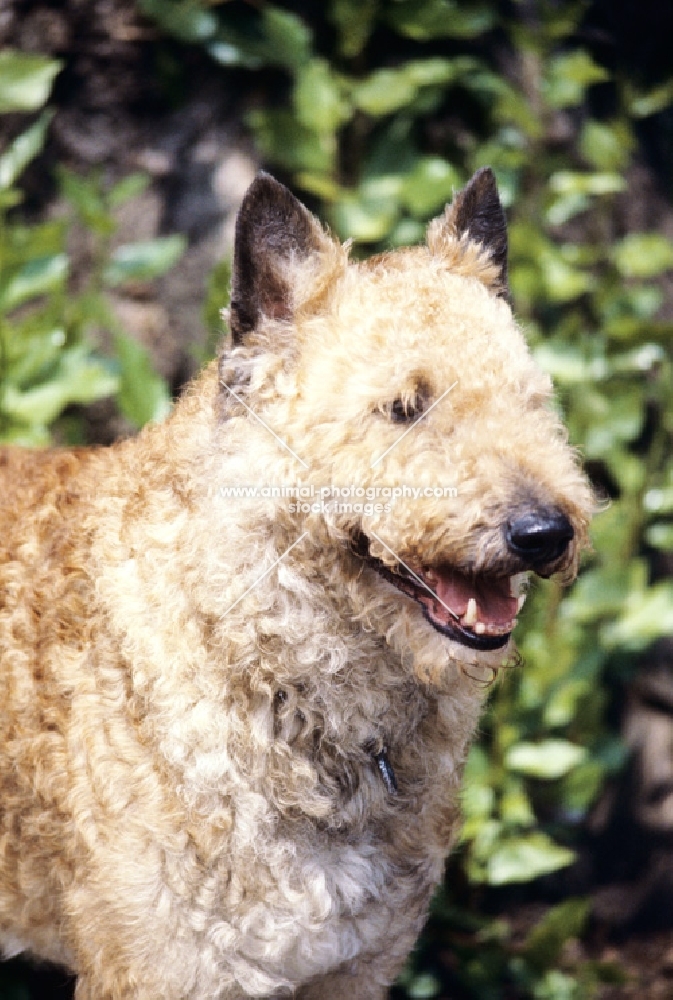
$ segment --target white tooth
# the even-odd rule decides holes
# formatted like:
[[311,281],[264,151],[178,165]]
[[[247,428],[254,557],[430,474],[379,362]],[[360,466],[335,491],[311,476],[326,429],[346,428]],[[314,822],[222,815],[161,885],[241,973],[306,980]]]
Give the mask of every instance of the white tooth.
[[485,622],[477,621],[474,627],[474,632],[477,634],[482,634],[486,631],[486,627]]
[[529,579],[529,572],[525,571],[520,573],[512,575],[509,580],[510,592],[510,596],[513,598],[518,598],[526,587]]
[[521,611],[525,603],[527,594],[523,593],[518,597],[517,608],[517,615]]
[[477,621],[477,605],[475,597],[468,600],[467,608],[462,620],[462,623],[469,626],[473,626]]

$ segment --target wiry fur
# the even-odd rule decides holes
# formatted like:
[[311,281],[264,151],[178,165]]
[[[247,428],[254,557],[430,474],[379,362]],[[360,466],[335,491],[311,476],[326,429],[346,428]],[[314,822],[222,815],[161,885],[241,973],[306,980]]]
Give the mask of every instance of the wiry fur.
[[[419,608],[351,550],[353,532],[371,528],[387,547],[414,565],[442,562],[502,574],[510,572],[501,526],[531,504],[554,504],[571,520],[576,536],[560,568],[572,576],[585,538],[592,497],[550,404],[550,382],[535,366],[503,296],[503,261],[448,215],[431,227],[430,244],[357,264],[306,213],[298,237],[283,241],[287,212],[261,232],[254,218],[268,209],[249,203],[240,216],[239,248],[245,236],[248,270],[263,260],[261,292],[248,271],[233,282],[236,342],[191,385],[167,422],[110,449],[36,452],[3,451],[0,472],[0,945],[8,954],[27,949],[76,971],[78,1000],[202,1000],[262,996],[381,998],[413,945],[458,827],[458,791],[464,758],[483,700],[483,679],[512,655],[512,647],[480,653],[433,630]],[[456,485],[457,498],[400,499],[379,516],[290,512],[286,499],[225,499],[222,485],[296,483]],[[389,420],[389,403],[421,391],[434,400],[455,381],[457,386],[392,448],[404,429]],[[398,782],[397,795],[382,780],[375,758],[384,749]],[[370,553],[392,567],[397,560],[371,535]],[[253,410],[309,468],[303,467],[249,411]]]

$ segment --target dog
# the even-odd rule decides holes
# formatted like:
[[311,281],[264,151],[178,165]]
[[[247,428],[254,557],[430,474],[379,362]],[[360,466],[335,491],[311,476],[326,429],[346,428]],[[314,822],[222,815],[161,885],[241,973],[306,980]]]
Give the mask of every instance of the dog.
[[246,997],[382,999],[418,936],[459,827],[460,775],[490,681],[514,655],[512,636],[529,574],[575,576],[593,508],[592,492],[551,403],[551,383],[534,362],[508,303],[506,222],[492,171],[484,167],[429,226],[426,244],[356,262],[285,187],[262,172],[248,190],[237,217],[228,341],[219,357],[186,390],[167,420],[107,449],[2,450],[0,461],[0,947],[6,958],[25,951],[75,972],[77,1000],[235,1000]]

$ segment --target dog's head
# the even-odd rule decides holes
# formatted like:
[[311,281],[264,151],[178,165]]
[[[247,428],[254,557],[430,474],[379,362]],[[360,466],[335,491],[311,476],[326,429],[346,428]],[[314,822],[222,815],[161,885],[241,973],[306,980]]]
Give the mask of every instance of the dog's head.
[[230,318],[233,348],[222,355],[220,371],[225,413],[264,424],[268,430],[267,470],[269,482],[302,483],[303,495],[280,497],[276,513],[320,548],[322,566],[337,564],[347,575],[353,611],[398,646],[428,644],[428,657],[437,660],[437,641],[452,660],[497,664],[507,657],[528,574],[574,576],[594,501],[552,403],[551,383],[534,363],[507,301],[507,236],[505,218],[491,170],[481,169],[428,229],[426,246],[386,253],[363,263],[348,263],[348,253],[284,187],[263,173],[249,189],[238,216]]

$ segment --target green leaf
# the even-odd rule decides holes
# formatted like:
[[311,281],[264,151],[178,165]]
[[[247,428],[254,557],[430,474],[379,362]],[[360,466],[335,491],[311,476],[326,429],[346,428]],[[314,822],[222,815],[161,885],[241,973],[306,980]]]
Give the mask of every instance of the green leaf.
[[420,222],[416,220],[407,218],[402,218],[393,226],[388,235],[387,239],[387,243],[390,248],[395,247],[406,247],[421,243],[424,237],[426,227]]
[[[563,812],[565,816],[575,822],[584,818],[587,812],[597,799],[606,780],[606,767],[600,760],[587,760],[562,780],[559,796],[563,804]],[[595,692],[592,704],[595,709],[602,709],[602,692]]]
[[56,172],[61,193],[72,205],[85,227],[102,236],[111,236],[115,229],[115,223],[105,203],[99,178],[95,175],[91,177],[83,177],[59,163]]
[[612,258],[617,268],[624,277],[631,278],[651,278],[673,268],[673,244],[664,234],[652,233],[634,233],[629,235],[612,247]]
[[578,709],[579,704],[583,698],[590,694],[593,689],[589,679],[581,677],[570,677],[562,682],[552,693],[545,704],[543,715],[543,720],[546,726],[553,728],[570,725]]
[[544,27],[541,32],[536,25],[533,29],[536,40],[543,50],[548,39],[564,42],[570,37],[574,35],[586,16],[586,6],[583,0],[567,0],[564,4],[552,7],[546,7],[542,9],[541,16]]
[[427,41],[431,39],[447,37],[468,39],[476,37],[493,27],[496,18],[495,11],[488,5],[472,4],[468,6],[461,6],[453,0],[396,0],[396,2],[388,5],[384,16],[386,21],[394,30],[416,41]]
[[493,787],[493,777],[489,760],[482,747],[475,745],[470,750],[464,773],[461,795],[461,801],[467,822],[473,820],[484,821],[492,814],[495,803],[495,793]]
[[474,744],[470,748],[464,770],[463,779],[464,786],[475,784],[488,785],[490,781],[491,769],[489,758],[483,747],[478,744]]
[[462,843],[470,843],[469,857],[470,861],[469,870],[470,878],[477,882],[484,881],[486,876],[486,866],[502,836],[503,824],[498,820],[491,818],[478,817],[470,818],[465,822],[461,834]]
[[305,127],[319,133],[333,133],[350,117],[351,107],[337,75],[332,71],[328,62],[322,59],[313,59],[298,70],[293,97],[298,119]]
[[414,168],[405,178],[400,194],[401,203],[416,217],[426,218],[449,202],[462,182],[459,172],[447,161],[437,156],[420,157]]
[[523,782],[508,775],[503,789],[500,804],[500,810],[503,820],[509,826],[528,827],[535,825],[536,819],[529,796],[526,792]]
[[616,193],[626,189],[626,180],[621,176],[614,173],[583,173],[565,170],[557,172],[550,177],[549,187],[552,192],[562,195],[602,195]]
[[[508,130],[514,128],[519,131],[519,135],[528,139],[536,140],[542,137],[544,130],[539,116],[527,98],[513,87],[504,84],[496,97],[493,107],[494,120],[503,128]],[[495,137],[496,143],[498,138],[497,133]]]
[[587,210],[591,204],[590,200],[586,195],[578,193],[570,193],[561,195],[552,202],[545,213],[545,219],[550,226],[562,226],[571,219],[577,215]]
[[484,786],[474,785],[469,785],[464,788],[461,799],[464,815],[468,820],[480,819],[484,819],[492,815],[495,804],[495,795],[493,789]]
[[479,68],[479,62],[469,57],[460,57],[452,60],[435,57],[422,60],[410,61],[394,69],[384,68],[376,70],[364,79],[354,84],[352,90],[353,104],[374,117],[380,117],[405,107],[409,107],[416,99],[423,88],[444,87],[450,83],[460,79],[464,83],[474,78],[474,71]]
[[594,991],[587,993],[586,989],[579,983],[577,978],[558,969],[548,969],[535,985],[533,995],[534,1000],[587,1000],[594,995]]
[[358,108],[375,117],[389,114],[411,103],[417,92],[417,87],[403,69],[384,69],[377,70],[364,80],[353,87],[352,98],[354,105]]
[[505,756],[505,765],[509,769],[531,777],[550,780],[562,777],[586,758],[586,749],[563,739],[548,738],[537,743],[521,742],[509,748]]
[[289,11],[266,3],[263,8],[262,17],[262,31],[265,42],[264,53],[270,62],[295,72],[311,58],[312,34],[306,23],[297,15]]
[[175,234],[165,237],[159,237],[152,240],[119,246],[112,254],[109,262],[104,271],[103,277],[106,284],[116,286],[131,280],[145,281],[161,276],[177,262],[183,253],[186,246],[186,239],[180,235]]
[[50,292],[62,286],[67,276],[69,267],[69,260],[65,252],[30,260],[11,276],[4,287],[0,281],[0,310],[7,312],[30,299]]
[[379,175],[368,175],[361,181],[358,191],[362,203],[373,204],[384,201],[399,201],[404,185],[404,178],[398,173],[384,173]]
[[549,968],[557,963],[566,942],[581,935],[589,917],[591,905],[589,900],[571,897],[549,910],[530,932],[523,946],[523,954],[530,965],[539,972]]
[[412,122],[405,114],[392,118],[377,130],[369,147],[363,170],[363,176],[366,180],[384,175],[388,176],[392,175],[401,178],[413,169],[419,156],[416,146],[411,137]]
[[301,171],[296,174],[294,179],[297,187],[314,195],[328,203],[337,200],[340,195],[341,190],[337,181],[330,176],[324,174],[307,171]]
[[618,621],[605,625],[601,631],[601,638],[608,648],[613,649],[618,646],[635,651],[645,649],[650,643],[659,638],[673,633],[673,582],[666,579],[653,585],[643,592],[631,594],[625,602],[623,614]]
[[[13,423],[3,429],[1,426],[2,422],[0,419],[0,443],[28,448],[47,447],[53,443],[50,433],[46,427]],[[22,992],[21,996],[30,1000],[32,999]],[[4,998],[4,994],[0,991],[0,996]],[[2,409],[0,404],[0,414]]]
[[648,92],[631,92],[628,96],[628,107],[631,114],[637,118],[649,117],[664,110],[673,103],[673,78]]
[[612,357],[610,367],[612,374],[630,374],[653,373],[666,361],[666,353],[663,347],[657,343],[646,343],[631,350],[622,351]]
[[66,228],[61,220],[52,219],[47,222],[25,225],[17,221],[13,221],[12,225],[5,228],[2,250],[4,265],[8,270],[25,264],[28,260],[52,255],[63,251],[66,237]]
[[328,13],[328,17],[335,26],[339,34],[339,47],[341,55],[347,58],[354,58],[360,54],[367,42],[375,22],[378,5],[378,0],[332,0]]
[[0,113],[33,111],[39,109],[48,99],[54,79],[64,64],[60,61],[51,59],[41,55],[30,54],[12,50],[0,51]]
[[24,387],[39,380],[45,380],[56,361],[66,342],[66,334],[62,327],[43,326],[40,320],[49,319],[48,312],[46,316],[31,317],[31,323],[13,325],[11,342],[4,344],[5,365],[2,379],[19,387]]
[[333,135],[325,133],[320,134],[302,125],[291,111],[283,110],[270,110],[259,108],[249,113],[247,117],[248,124],[254,134],[257,146],[264,159],[292,171],[299,170],[310,172],[330,174],[332,170],[336,154],[336,144]]
[[643,506],[646,511],[653,513],[673,513],[673,486],[652,486],[646,493],[643,499]]
[[43,148],[47,130],[54,113],[46,110],[33,125],[14,139],[8,148],[0,157],[0,190],[8,190],[25,168]]
[[147,174],[140,172],[135,172],[128,175],[112,186],[107,197],[108,203],[111,208],[116,208],[135,197],[143,193],[147,188],[150,182],[150,178]]
[[407,62],[402,68],[405,75],[416,87],[427,87],[447,84],[457,80],[461,80],[480,68],[481,64],[476,60],[467,56],[463,56],[450,59],[431,57]]
[[615,445],[610,450],[605,452],[602,456],[610,474],[623,494],[628,494],[632,496],[639,494],[644,487],[647,474],[647,470],[641,458],[634,454],[627,447],[619,447]]
[[571,864],[575,857],[574,852],[557,844],[542,832],[536,832],[502,841],[496,845],[487,863],[485,880],[488,884],[497,886],[511,883],[528,882],[538,877],[552,872]]
[[607,456],[616,446],[634,441],[640,435],[645,419],[645,401],[641,392],[635,386],[615,393],[613,383],[609,382],[604,392],[588,389],[584,404],[592,416],[585,437],[584,446],[586,454],[595,457]]
[[198,0],[138,0],[138,8],[146,16],[154,20],[167,34],[172,35],[181,41],[189,43],[204,42],[213,36],[218,26],[215,16],[206,9],[206,5]]
[[560,251],[550,249],[540,261],[540,275],[545,293],[552,302],[561,303],[566,303],[592,290],[595,284],[595,278],[592,273],[578,269],[567,262]]
[[[614,565],[594,567],[582,573],[564,604],[564,614],[577,620],[585,622],[596,622],[603,618],[620,616],[630,594],[642,592],[646,586],[647,571],[644,561],[631,559],[624,568],[617,569]],[[616,525],[609,526],[609,536],[614,537]],[[623,522],[624,511],[617,513],[617,522]],[[601,520],[610,515],[609,513],[600,515]]]
[[582,48],[550,58],[548,62],[544,90],[545,97],[550,106],[559,108],[576,105],[582,102],[587,88],[592,85],[609,79],[609,73],[602,67],[595,63],[591,56]]
[[216,60],[226,66],[240,65],[250,69],[258,69],[264,66],[277,66],[287,70],[293,75],[312,57],[312,33],[306,23],[293,13],[265,2],[258,11],[251,6],[245,11],[234,11],[230,17],[228,7],[222,12],[217,35],[207,46],[209,54]]
[[0,409],[14,419],[27,425],[46,427],[71,403],[87,403],[115,393],[119,380],[99,361],[95,359],[85,345],[81,344],[71,348],[63,350],[51,378],[41,385],[22,391],[10,384],[4,386],[0,400]]
[[610,122],[600,122],[593,120],[588,120],[582,128],[579,143],[582,156],[596,169],[608,172],[619,172],[624,170],[628,165],[635,143],[632,132],[627,123],[619,120]]
[[357,193],[345,193],[333,207],[332,216],[335,227],[342,238],[365,242],[375,242],[384,239],[391,230],[397,218],[399,208],[395,201],[385,197],[378,198],[364,197]]
[[206,46],[207,53],[218,63],[226,67],[237,66],[243,66],[248,69],[259,69],[265,61],[259,57],[250,55],[243,51],[243,47],[230,40],[222,38],[217,38]]
[[0,189],[0,211],[10,209],[21,203],[23,199],[23,193],[16,189],[4,190]]
[[206,285],[206,294],[202,309],[204,323],[209,333],[208,339],[203,348],[198,354],[197,361],[202,365],[210,361],[216,352],[217,346],[223,337],[226,325],[222,317],[222,310],[229,304],[230,296],[232,260],[228,255],[219,260],[209,273]]
[[139,428],[150,421],[159,422],[167,416],[171,407],[170,394],[165,380],[154,371],[149,355],[142,345],[124,334],[116,333],[115,338],[116,353],[120,364],[121,378],[117,395],[117,402],[124,416]]
[[413,977],[406,990],[407,996],[413,1000],[429,1000],[440,995],[441,991],[441,984],[437,978],[431,973],[422,973]]

